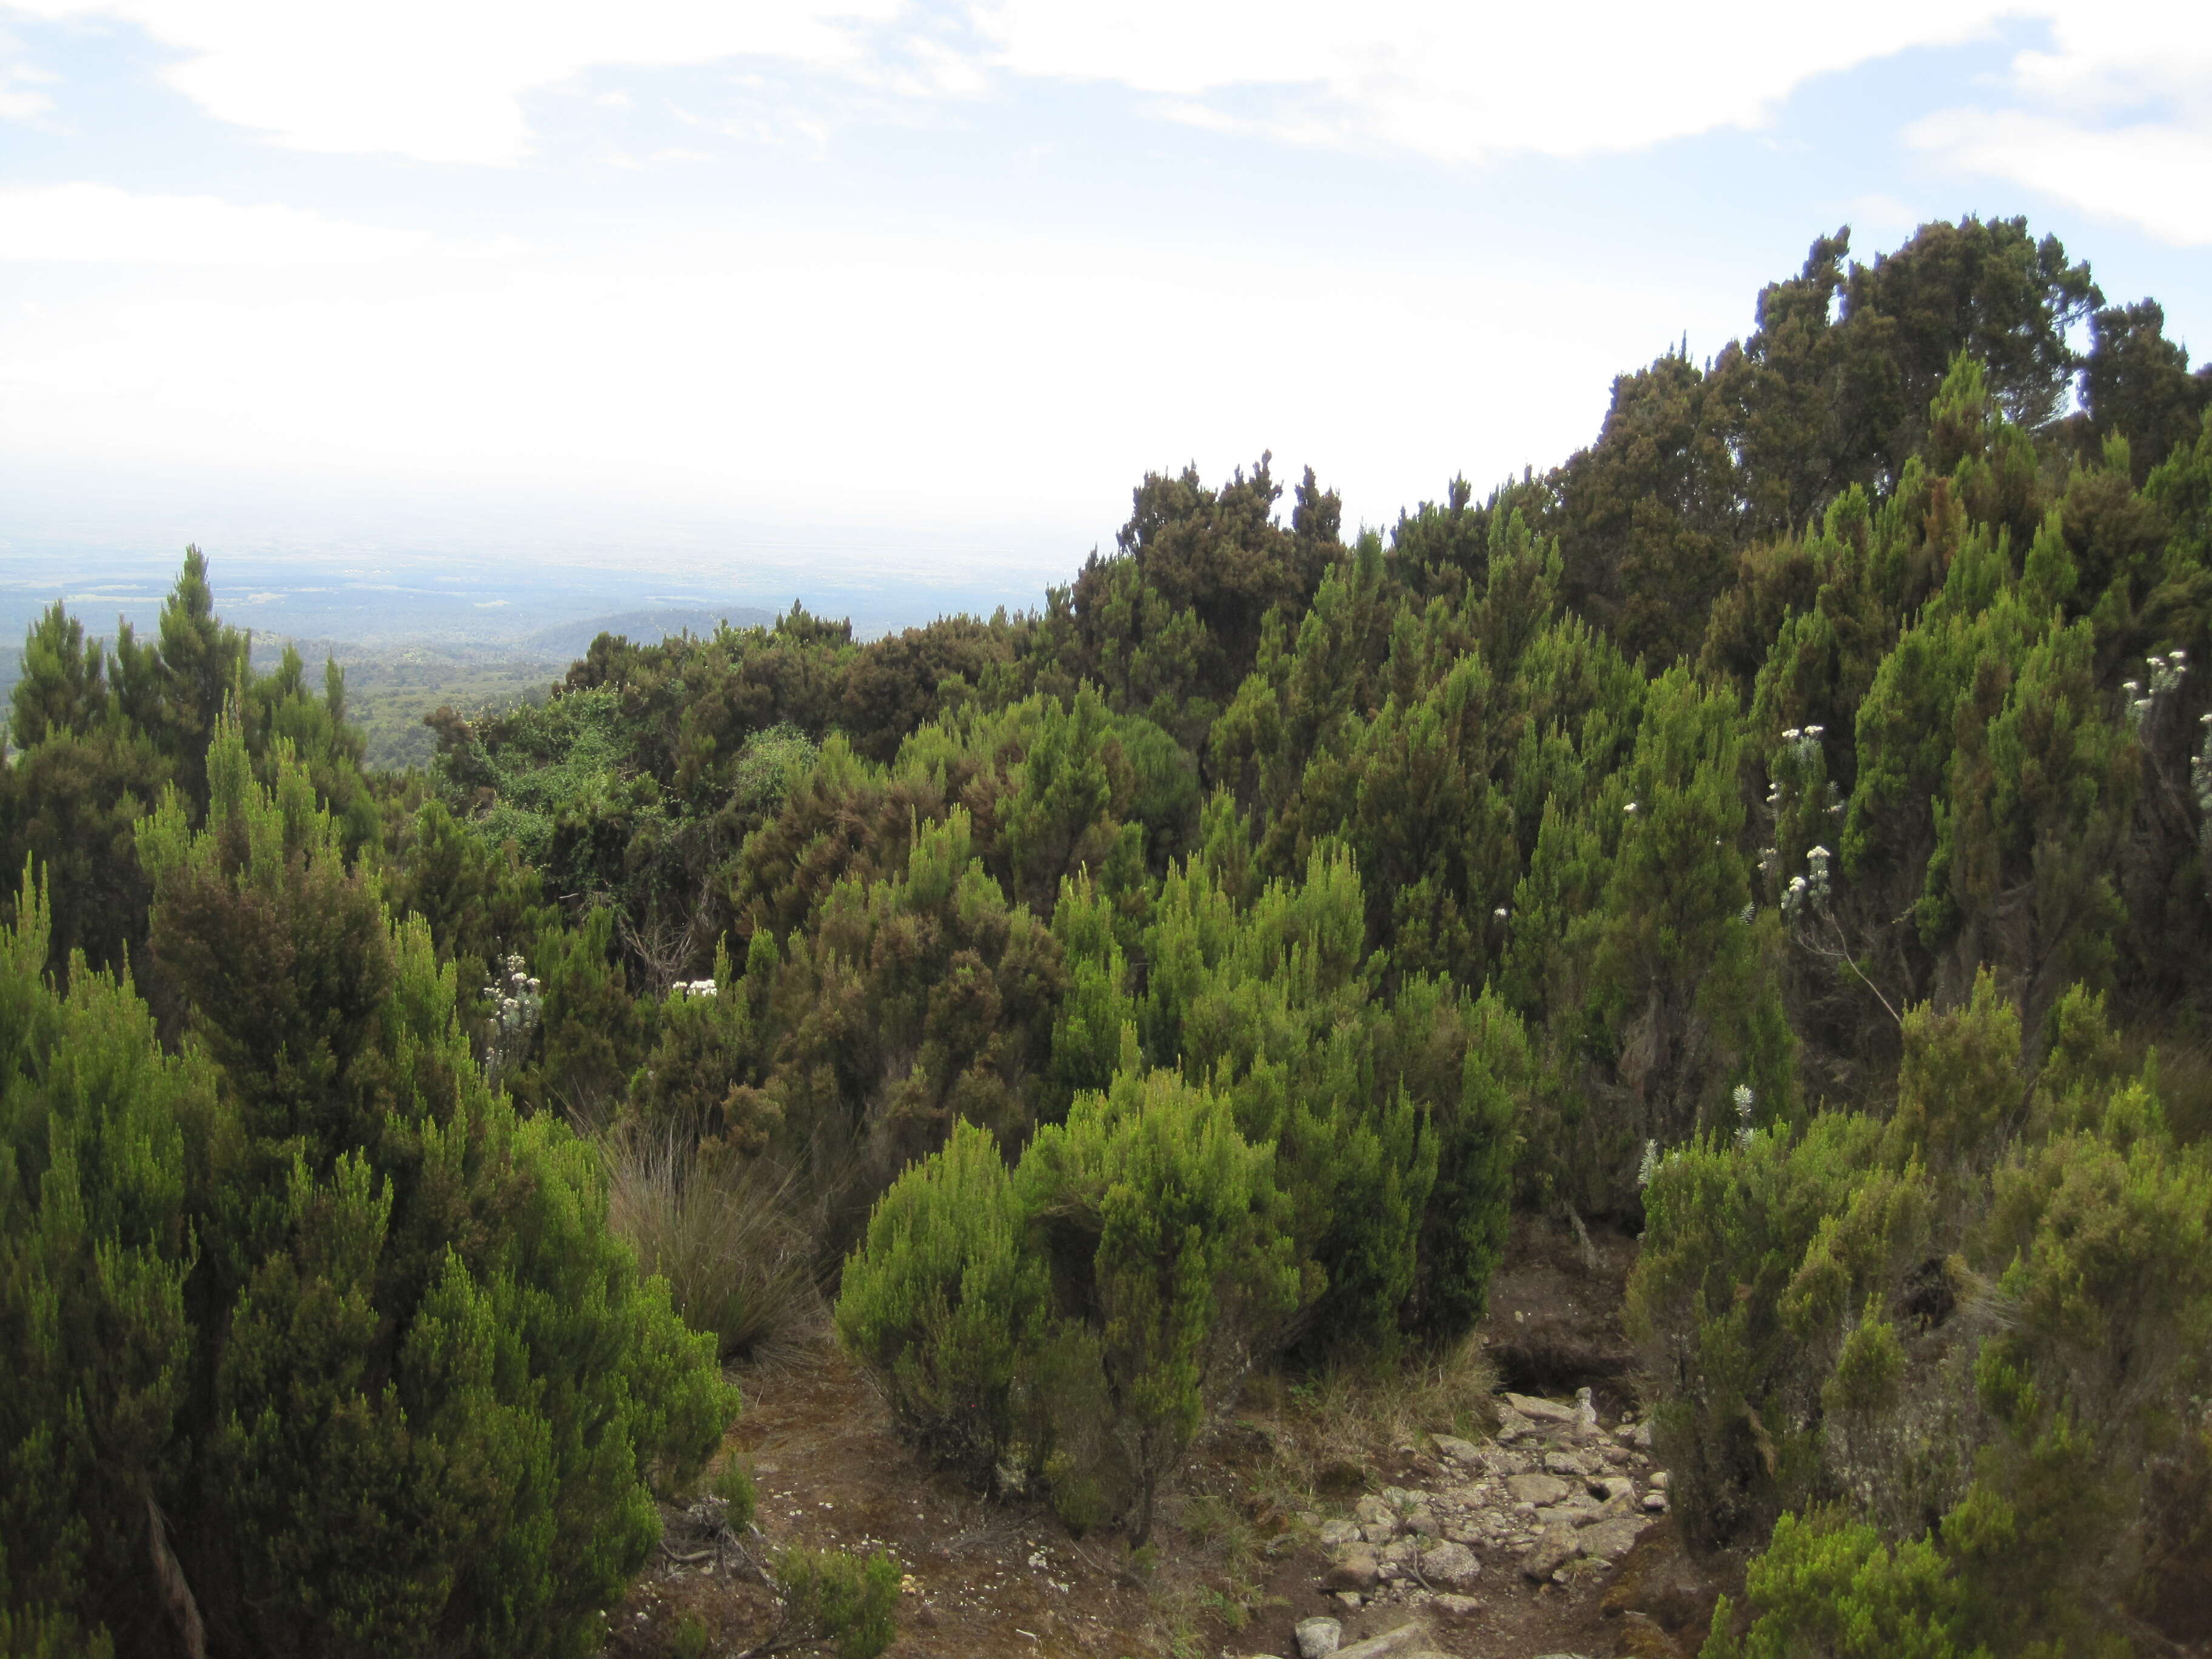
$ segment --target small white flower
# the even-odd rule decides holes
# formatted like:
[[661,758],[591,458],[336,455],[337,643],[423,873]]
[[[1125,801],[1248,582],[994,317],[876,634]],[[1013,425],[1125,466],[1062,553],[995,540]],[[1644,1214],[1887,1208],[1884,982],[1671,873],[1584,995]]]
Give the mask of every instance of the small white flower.
[[1638,810],[1638,803],[1632,801],[1627,803],[1624,809],[1625,813],[1632,815]]
[[1796,742],[1801,735],[1801,729],[1794,727],[1784,730],[1782,735],[1784,740],[1788,742]]
[[1809,861],[1816,862],[1824,862],[1832,856],[1829,850],[1823,846],[1817,844],[1808,850],[1808,856]]
[[1825,726],[1820,725],[1811,725],[1803,728],[1805,737],[1808,738],[1817,738],[1824,733]]
[[2140,681],[2131,678],[2122,682],[2122,689],[2132,697],[2141,692],[2142,685]]
[[1495,919],[1502,921],[1507,919],[1509,910],[1504,907],[1501,906],[1495,908],[1492,914]]

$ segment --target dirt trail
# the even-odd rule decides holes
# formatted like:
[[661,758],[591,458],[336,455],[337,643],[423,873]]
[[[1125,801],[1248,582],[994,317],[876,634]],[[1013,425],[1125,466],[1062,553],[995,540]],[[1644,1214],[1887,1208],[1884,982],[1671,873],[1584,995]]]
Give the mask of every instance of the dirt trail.
[[[728,1449],[751,1468],[759,1493],[758,1529],[768,1543],[889,1550],[906,1577],[893,1659],[1139,1659],[1145,1656],[1297,1656],[1296,1623],[1319,1613],[1340,1619],[1346,1644],[1419,1617],[1434,1650],[1464,1659],[1535,1659],[1535,1656],[1695,1653],[1698,1632],[1671,1639],[1657,1621],[1620,1616],[1620,1583],[1661,1585],[1674,1625],[1693,1621],[1710,1591],[1680,1559],[1670,1524],[1655,1525],[1618,1564],[1575,1559],[1553,1582],[1532,1583],[1522,1572],[1523,1542],[1540,1522],[1501,1490],[1509,1476],[1564,1449],[1589,1462],[1593,1479],[1631,1472],[1633,1452],[1616,1437],[1506,1415],[1512,1443],[1468,1445],[1485,1462],[1444,1452],[1430,1435],[1412,1435],[1349,1460],[1290,1455],[1314,1425],[1287,1396],[1252,1404],[1196,1449],[1159,1528],[1156,1563],[1133,1562],[1117,1538],[1073,1539],[1042,1504],[990,1502],[929,1468],[897,1440],[878,1395],[825,1338],[793,1357],[741,1375],[748,1404]],[[1487,1334],[1511,1386],[1559,1384],[1577,1353],[1595,1366],[1595,1399],[1608,1430],[1631,1395],[1616,1316],[1629,1247],[1602,1238],[1597,1271],[1540,1230],[1523,1229],[1496,1285]],[[609,1623],[614,1659],[653,1659],[681,1650],[678,1626],[690,1615],[707,1633],[699,1654],[734,1656],[774,1639],[775,1601],[732,1553],[686,1547],[683,1516],[671,1515],[670,1545]],[[1459,1600],[1430,1595],[1403,1571],[1390,1572],[1352,1609],[1325,1583],[1345,1553],[1344,1526],[1389,1488],[1402,1510],[1409,1495],[1428,1499],[1480,1565]],[[1387,1528],[1382,1553],[1444,1540]],[[1644,1521],[1648,1463],[1627,1504]],[[1577,1523],[1604,1518],[1578,1491]]]

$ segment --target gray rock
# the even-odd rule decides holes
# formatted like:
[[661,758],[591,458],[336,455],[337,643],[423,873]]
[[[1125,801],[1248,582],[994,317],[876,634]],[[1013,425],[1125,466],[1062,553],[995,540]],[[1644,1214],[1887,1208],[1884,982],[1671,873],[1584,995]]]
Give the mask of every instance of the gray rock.
[[1427,1626],[1415,1620],[1390,1631],[1338,1650],[1335,1659],[1384,1659],[1384,1656],[1402,1656],[1406,1658],[1428,1646],[1431,1638]]
[[1655,1515],[1665,1514],[1668,1507],[1668,1496],[1664,1491],[1655,1490],[1646,1493],[1642,1501],[1642,1508],[1649,1513]]
[[1538,1504],[1554,1504],[1566,1496],[1571,1489],[1565,1481],[1553,1475],[1529,1473],[1510,1477],[1504,1484],[1515,1502]]
[[1457,1462],[1473,1464],[1480,1460],[1480,1448],[1465,1439],[1446,1435],[1432,1436],[1433,1443],[1440,1454]]
[[1652,1443],[1650,1423],[1647,1420],[1637,1424],[1632,1438],[1632,1443],[1638,1449],[1647,1451],[1650,1449]]
[[1372,1529],[1381,1528],[1385,1539],[1396,1530],[1399,1518],[1396,1508],[1385,1498],[1370,1494],[1360,1498],[1355,1507],[1354,1515],[1363,1534],[1370,1541],[1378,1541]]
[[1578,1426],[1594,1431],[1599,1427],[1592,1389],[1587,1386],[1577,1389],[1573,1419]]
[[1323,1581],[1325,1589],[1334,1592],[1364,1592],[1372,1589],[1381,1579],[1380,1566],[1375,1556],[1365,1549],[1347,1549],[1334,1559]]
[[1428,1606],[1450,1617],[1468,1617],[1480,1611],[1482,1604],[1479,1598],[1470,1595],[1449,1593],[1439,1593],[1432,1597]]
[[1547,1473],[1580,1481],[1590,1473],[1583,1457],[1565,1450],[1553,1450],[1545,1455],[1542,1465]]
[[1302,1659],[1324,1659],[1338,1651],[1341,1643],[1342,1626],[1337,1619],[1327,1617],[1311,1617],[1298,1622],[1294,1632]]
[[1594,1497],[1607,1500],[1619,1498],[1633,1496],[1634,1486],[1633,1481],[1624,1476],[1594,1476],[1589,1481],[1587,1489]]
[[1359,1529],[1352,1522],[1340,1518],[1333,1518],[1322,1524],[1318,1533],[1319,1541],[1325,1547],[1334,1547],[1352,1543],[1359,1540]]
[[1627,1553],[1650,1522],[1640,1516],[1623,1516],[1605,1519],[1581,1530],[1577,1535],[1584,1553],[1610,1561]]
[[1363,1604],[1363,1597],[1359,1593],[1347,1590],[1334,1593],[1334,1598],[1349,1611],[1357,1611]]
[[1534,1397],[1508,1392],[1503,1397],[1506,1404],[1524,1417],[1537,1423],[1570,1424],[1577,1420],[1577,1408],[1573,1406],[1538,1397]]
[[1403,1565],[1417,1560],[1421,1553],[1421,1542],[1417,1537],[1407,1535],[1395,1540],[1379,1552],[1377,1559],[1383,1566]]
[[1480,1576],[1480,1565],[1469,1549],[1457,1542],[1446,1542],[1422,1553],[1419,1559],[1420,1577],[1433,1589],[1462,1590],[1472,1585]]
[[1521,1562],[1522,1571],[1531,1580],[1540,1582],[1550,1577],[1553,1572],[1583,1553],[1583,1546],[1577,1531],[1570,1526],[1555,1526],[1546,1530],[1525,1553]]
[[1419,1535],[1433,1538],[1441,1533],[1441,1525],[1431,1508],[1425,1504],[1411,1509],[1403,1518],[1402,1524],[1407,1532]]
[[1666,1490],[1670,1485],[1670,1479],[1668,1470],[1656,1470],[1649,1476],[1649,1484],[1655,1489]]

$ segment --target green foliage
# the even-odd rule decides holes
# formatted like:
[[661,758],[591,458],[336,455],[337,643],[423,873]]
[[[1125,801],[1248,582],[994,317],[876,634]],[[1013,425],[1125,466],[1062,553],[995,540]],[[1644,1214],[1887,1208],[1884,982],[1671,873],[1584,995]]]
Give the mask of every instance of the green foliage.
[[[184,1060],[163,1060],[138,1000],[94,973],[74,970],[67,1002],[39,976],[43,905],[27,893],[11,937],[9,1249],[30,1229],[47,1264],[14,1282],[61,1312],[39,1274],[121,1302],[81,1332],[109,1351],[30,1342],[56,1385],[10,1441],[79,1488],[69,1435],[109,1437],[100,1534],[87,1533],[11,1602],[88,1620],[155,1588],[137,1562],[167,1557],[193,1616],[238,1652],[369,1652],[428,1646],[437,1630],[482,1652],[568,1652],[589,1646],[604,1609],[653,1543],[647,1477],[681,1480],[705,1462],[733,1407],[708,1357],[608,1233],[596,1164],[558,1125],[522,1121],[485,1085],[458,1027],[453,967],[438,968],[426,927],[385,923],[373,877],[346,866],[337,826],[280,743],[274,788],[258,782],[237,723],[220,722],[208,753],[210,826],[191,830],[175,791],[139,826],[139,853],[155,883],[154,951],[193,1033]],[[126,1423],[83,1416],[91,1400],[126,1406]],[[121,1583],[94,1553],[121,1549],[134,1561]],[[60,1072],[51,1043],[82,1026]]]
[[894,1640],[900,1573],[896,1561],[880,1550],[862,1559],[852,1553],[793,1546],[776,1557],[777,1586],[782,1603],[782,1640],[793,1643],[816,1642],[830,1644],[840,1659],[876,1659]]
[[1023,1431],[1024,1350],[1034,1343],[1048,1292],[1045,1266],[1028,1246],[1009,1173],[992,1136],[978,1126],[957,1124],[942,1150],[905,1172],[875,1206],[865,1239],[847,1262],[836,1316],[840,1340],[883,1381],[895,1417],[905,1432],[935,1456],[988,1476]]
[[[1224,1101],[1168,1072],[1124,1068],[1106,1092],[1079,1097],[1065,1124],[1041,1129],[1014,1175],[1015,1202],[1051,1266],[1061,1318],[1082,1318],[1095,1336],[1095,1360],[1109,1415],[1103,1441],[1076,1459],[1108,1465],[1103,1475],[1126,1492],[1126,1519],[1134,1544],[1148,1537],[1157,1491],[1212,1410],[1224,1404],[1271,1328],[1287,1319],[1301,1301],[1301,1280],[1267,1149],[1244,1141]],[[1062,1420],[1055,1450],[1066,1447],[1073,1424]]]
[[1732,1611],[1725,1597],[1717,1607],[1702,1659],[1989,1659],[1990,1649],[1974,1641],[1960,1586],[1931,1540],[1908,1540],[1893,1549],[1872,1527],[1835,1517],[1784,1516],[1775,1526],[1770,1547],[1749,1568],[1746,1595],[1755,1616],[1744,1638],[1736,1640],[1727,1628]]
[[[1006,1486],[1040,1480],[1071,1522],[1144,1529],[1164,1473],[1248,1365],[1418,1359],[1480,1319],[1513,1200],[1646,1229],[1632,1300],[1683,1522],[1701,1543],[1774,1543],[1753,1574],[1747,1643],[1762,1651],[2089,1651],[2134,1617],[2185,1630],[2209,1581],[2203,1218],[2212,853],[2212,442],[2204,388],[2151,304],[2108,307],[2086,268],[2021,222],[1966,219],[1862,262],[1839,231],[1759,296],[1754,328],[1701,366],[1677,353],[1619,380],[1597,441],[1552,473],[1444,495],[1353,539],[1310,471],[1286,502],[1270,470],[1145,477],[1115,546],[1029,615],[951,618],[870,642],[809,613],[645,646],[604,635],[540,702],[427,721],[440,753],[429,778],[364,775],[361,690],[285,651],[255,667],[190,552],[154,641],[95,641],[59,606],[27,639],[0,786],[0,855],[46,871],[13,935],[45,952],[36,1004],[184,1119],[182,1224],[53,1235],[7,1292],[166,1354],[168,1285],[182,1285],[182,1346],[160,1362],[47,1343],[26,1399],[45,1413],[68,1377],[138,1365],[153,1472],[37,1441],[40,1553],[9,1553],[9,1642],[93,1647],[97,1576],[166,1539],[229,1647],[562,1646],[646,1535],[643,1475],[694,1468],[720,1398],[667,1301],[733,1348],[777,1326],[779,1288],[843,1259],[839,1329],[931,1451]],[[8,1125],[76,1121],[27,1060]],[[604,1224],[608,1200],[655,1275],[641,1290]],[[29,1175],[2,1191],[12,1241],[32,1238]],[[40,1129],[12,1164],[64,1191]],[[117,979],[146,986],[169,1060]],[[88,1249],[134,1279],[63,1272]]]

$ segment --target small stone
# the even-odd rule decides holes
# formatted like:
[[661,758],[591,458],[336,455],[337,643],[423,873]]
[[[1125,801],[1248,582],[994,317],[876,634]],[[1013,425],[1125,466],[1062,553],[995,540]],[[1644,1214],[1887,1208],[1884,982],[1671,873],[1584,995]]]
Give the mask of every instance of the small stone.
[[1577,1420],[1576,1407],[1541,1398],[1508,1392],[1503,1397],[1506,1404],[1523,1417],[1536,1422],[1569,1425]]
[[1542,1583],[1565,1565],[1583,1553],[1583,1545],[1575,1529],[1568,1526],[1553,1526],[1543,1533],[1523,1556],[1520,1565],[1526,1577]]
[[1462,1591],[1480,1578],[1480,1565],[1470,1550],[1460,1543],[1446,1542],[1424,1553],[1419,1559],[1420,1576],[1431,1587]]
[[1356,1611],[1364,1605],[1364,1598],[1359,1593],[1347,1590],[1334,1593],[1334,1598],[1348,1610]]
[[1331,1591],[1348,1591],[1363,1592],[1372,1589],[1381,1580],[1380,1565],[1371,1553],[1363,1549],[1347,1549],[1334,1559],[1324,1579],[1324,1588]]
[[1535,1504],[1555,1504],[1568,1494],[1570,1489],[1565,1481],[1553,1475],[1529,1473],[1510,1477],[1504,1484],[1515,1502]]
[[1590,1473],[1583,1460],[1573,1453],[1563,1450],[1555,1450],[1547,1454],[1543,1461],[1544,1468],[1550,1474],[1578,1480],[1586,1477]]
[[1470,1595],[1447,1592],[1435,1595],[1429,1602],[1430,1607],[1448,1616],[1462,1618],[1471,1616],[1480,1610],[1482,1604],[1479,1598]]
[[1407,1531],[1418,1535],[1433,1538],[1440,1534],[1441,1526],[1432,1509],[1426,1505],[1419,1505],[1408,1511],[1403,1519],[1402,1524]]
[[1577,1426],[1595,1431],[1599,1426],[1592,1389],[1586,1386],[1577,1389],[1573,1419]]
[[1646,1493],[1642,1501],[1642,1506],[1644,1510],[1654,1515],[1664,1514],[1669,1506],[1667,1495],[1664,1491],[1655,1490]]
[[1638,1516],[1626,1516],[1608,1518],[1581,1530],[1577,1535],[1583,1553],[1590,1556],[1609,1560],[1626,1553],[1650,1522]]
[[1418,1560],[1421,1553],[1420,1540],[1416,1537],[1409,1535],[1395,1540],[1380,1552],[1378,1560],[1386,1566],[1394,1565],[1401,1565]]
[[1319,1541],[1325,1547],[1333,1548],[1357,1541],[1360,1537],[1359,1528],[1352,1522],[1342,1518],[1333,1518],[1322,1524],[1318,1532]]
[[1401,1656],[1401,1659],[1412,1659],[1412,1655],[1425,1648],[1428,1644],[1429,1632],[1425,1626],[1415,1620],[1337,1650],[1336,1659],[1383,1659],[1383,1656]]
[[1638,1450],[1650,1450],[1652,1443],[1650,1425],[1647,1420],[1638,1424],[1634,1431],[1632,1443]]
[[1668,1470],[1656,1470],[1649,1476],[1649,1484],[1656,1489],[1665,1490],[1670,1486],[1670,1479]]
[[1453,1436],[1440,1435],[1432,1437],[1433,1443],[1440,1454],[1457,1462],[1473,1464],[1480,1461],[1480,1451],[1473,1443]]
[[1324,1659],[1337,1652],[1341,1644],[1342,1626],[1339,1620],[1329,1617],[1312,1617],[1301,1621],[1296,1626],[1294,1634],[1302,1659]]
[[1606,1500],[1626,1497],[1632,1497],[1634,1491],[1634,1482],[1625,1476],[1593,1476],[1588,1483],[1587,1490],[1595,1497]]
[[1369,1528],[1382,1527],[1395,1532],[1398,1521],[1397,1509],[1384,1497],[1371,1494],[1360,1498],[1355,1507],[1354,1514],[1364,1534]]

